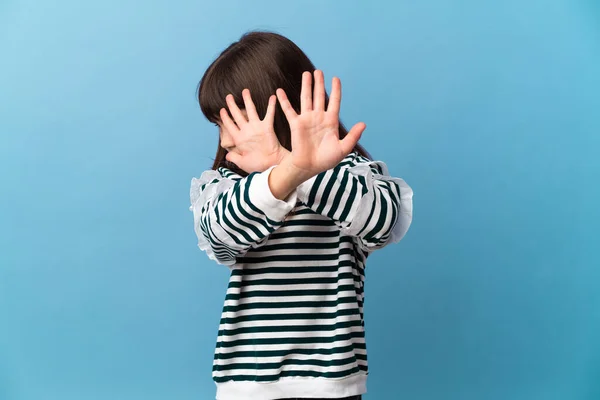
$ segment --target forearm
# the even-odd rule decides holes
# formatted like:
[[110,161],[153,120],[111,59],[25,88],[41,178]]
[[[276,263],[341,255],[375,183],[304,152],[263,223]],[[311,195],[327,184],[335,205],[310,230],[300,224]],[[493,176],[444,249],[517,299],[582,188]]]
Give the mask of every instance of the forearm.
[[284,217],[296,204],[295,197],[286,203],[275,198],[270,194],[266,174],[255,173],[236,181],[223,177],[218,171],[210,170],[204,172],[199,179],[193,177],[190,190],[191,211],[194,215],[194,228],[198,238],[198,244],[201,249],[206,251],[210,258],[223,265],[232,265],[252,247],[259,247],[271,233],[281,225]]
[[312,177],[304,172],[299,170],[292,165],[287,158],[284,158],[281,163],[274,167],[271,172],[268,179],[269,187],[274,197],[280,200],[285,200],[298,186]]
[[386,165],[379,161],[371,161],[355,153],[351,153],[336,167],[309,179],[297,187],[298,200],[314,211],[333,220],[345,233],[358,238],[363,248],[371,250],[382,247],[390,242],[396,242],[405,234],[412,219],[412,190],[402,179],[390,176]]

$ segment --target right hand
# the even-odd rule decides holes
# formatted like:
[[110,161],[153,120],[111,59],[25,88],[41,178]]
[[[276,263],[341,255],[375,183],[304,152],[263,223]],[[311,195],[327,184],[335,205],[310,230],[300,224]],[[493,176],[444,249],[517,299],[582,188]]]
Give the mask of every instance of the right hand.
[[277,94],[283,111],[289,123],[291,131],[292,152],[288,156],[290,161],[289,165],[298,171],[298,175],[311,177],[336,166],[354,149],[366,127],[364,123],[360,122],[353,126],[342,140],[339,136],[339,115],[341,99],[341,83],[338,77],[332,79],[332,93],[326,108],[326,96],[323,73],[320,69],[314,71],[315,81],[314,90],[312,86],[312,76],[310,72],[304,72],[302,76],[301,103],[301,113],[296,113],[283,89],[278,89]]
[[274,165],[279,164],[289,151],[280,144],[273,127],[277,100],[275,95],[270,96],[265,118],[260,120],[248,89],[242,90],[247,119],[234,101],[233,95],[229,94],[226,99],[229,110],[233,117],[233,121],[224,107],[220,111],[220,116],[224,127],[233,137],[235,149],[226,153],[226,160],[235,164],[241,169],[249,174],[253,172],[262,172]]

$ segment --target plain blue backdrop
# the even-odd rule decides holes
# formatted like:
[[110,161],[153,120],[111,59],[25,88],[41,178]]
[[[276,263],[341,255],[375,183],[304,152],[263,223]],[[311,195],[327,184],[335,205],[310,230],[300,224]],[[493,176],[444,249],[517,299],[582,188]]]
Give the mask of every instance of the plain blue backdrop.
[[600,280],[598,246],[600,156],[600,3],[596,0],[520,0],[327,1],[80,1],[2,0],[0,8],[0,400],[112,400],[213,399],[215,388],[210,376],[213,348],[228,275],[227,269],[212,262],[197,247],[189,205],[189,180],[211,166],[219,134],[201,115],[195,97],[196,86],[206,67],[221,50],[249,29],[272,29],[293,39],[330,78],[338,74],[344,85],[342,119],[348,126],[363,120],[369,125],[361,141],[376,159],[385,160],[392,174],[403,177],[414,189],[414,224],[403,242],[374,253],[367,266],[366,319],[371,371],[367,400],[600,400]]

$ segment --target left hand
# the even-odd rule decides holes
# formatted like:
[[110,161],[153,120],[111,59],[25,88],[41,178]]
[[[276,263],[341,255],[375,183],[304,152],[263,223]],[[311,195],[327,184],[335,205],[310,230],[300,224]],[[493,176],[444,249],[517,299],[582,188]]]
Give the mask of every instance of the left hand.
[[301,101],[301,113],[297,114],[290,103],[283,89],[277,89],[277,96],[291,129],[292,151],[285,156],[293,167],[307,176],[313,176],[332,168],[339,164],[354,148],[366,127],[361,121],[352,127],[345,138],[340,141],[339,134],[339,114],[341,99],[341,83],[339,78],[334,77],[332,81],[332,90],[327,109],[325,111],[325,92],[323,71],[315,70],[314,74],[315,78],[314,93],[312,93],[311,72],[304,72],[302,78]]
[[246,115],[242,111],[235,102],[233,95],[229,94],[226,98],[227,105],[232,116],[233,121],[224,108],[220,110],[220,116],[223,125],[233,137],[235,144],[235,150],[226,153],[226,160],[234,164],[247,173],[264,171],[269,167],[279,163],[289,151],[280,144],[273,127],[276,107],[276,99],[274,95],[270,96],[268,105],[264,119],[260,119],[250,93],[249,89],[243,89],[242,94]]

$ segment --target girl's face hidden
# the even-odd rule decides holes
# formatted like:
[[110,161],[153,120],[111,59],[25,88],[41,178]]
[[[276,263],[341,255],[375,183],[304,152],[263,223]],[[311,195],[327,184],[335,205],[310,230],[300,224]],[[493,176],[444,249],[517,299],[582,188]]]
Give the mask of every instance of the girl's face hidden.
[[[221,147],[228,151],[228,152],[235,151],[236,142],[235,139],[234,132],[230,132],[222,122],[223,121],[218,121],[219,132],[220,142]],[[243,115],[247,120],[247,114],[245,109],[241,109]]]
[[220,146],[229,152],[234,150],[235,144],[234,137],[233,139],[233,135],[220,121],[218,122],[220,142]]

